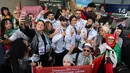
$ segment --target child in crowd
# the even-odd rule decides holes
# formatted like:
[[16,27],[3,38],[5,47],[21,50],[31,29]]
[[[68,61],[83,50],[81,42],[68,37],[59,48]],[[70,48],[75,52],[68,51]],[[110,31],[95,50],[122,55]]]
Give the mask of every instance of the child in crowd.
[[74,66],[75,65],[71,56],[72,55],[68,55],[68,54],[64,56],[63,61],[63,66]]

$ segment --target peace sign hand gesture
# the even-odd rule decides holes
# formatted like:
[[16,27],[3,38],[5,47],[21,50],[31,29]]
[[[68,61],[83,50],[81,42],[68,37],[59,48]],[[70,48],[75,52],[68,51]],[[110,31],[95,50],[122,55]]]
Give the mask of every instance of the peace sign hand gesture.
[[87,39],[87,33],[83,32],[83,37],[86,42]]
[[42,67],[42,62],[38,62],[38,66],[35,68],[38,69]]
[[82,27],[81,29],[80,27],[77,31],[78,35],[80,35]]
[[74,33],[74,32],[71,27],[70,34],[72,37]]

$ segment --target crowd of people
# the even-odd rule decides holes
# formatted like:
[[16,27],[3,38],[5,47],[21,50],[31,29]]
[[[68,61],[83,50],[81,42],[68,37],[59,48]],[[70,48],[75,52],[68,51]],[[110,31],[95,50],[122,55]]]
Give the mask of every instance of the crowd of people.
[[[123,26],[122,25],[118,25],[115,23],[113,23],[114,20],[110,14],[105,12],[105,5],[101,4],[97,10],[96,6],[93,2],[89,4],[83,10],[75,9],[75,13],[71,13],[71,9],[59,7],[59,8],[55,15],[54,13],[46,9],[44,9],[40,12],[38,16],[35,17],[33,13],[26,14],[26,12],[22,12],[17,6],[12,15],[7,7],[2,7],[1,10],[0,26],[1,30],[0,35],[0,49],[2,48],[4,49],[3,54],[4,61],[0,66],[0,70],[5,70],[5,72],[11,73],[31,73],[32,69],[32,66],[37,68],[41,67],[64,66],[70,66],[93,65],[93,73],[116,73],[116,68],[121,62],[122,64],[121,55],[123,40],[121,36],[123,30]],[[112,25],[116,25],[116,27],[112,27]]]

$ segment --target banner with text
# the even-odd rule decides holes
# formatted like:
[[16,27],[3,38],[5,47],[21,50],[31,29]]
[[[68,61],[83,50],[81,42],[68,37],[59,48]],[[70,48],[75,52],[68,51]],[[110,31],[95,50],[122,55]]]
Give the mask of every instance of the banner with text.
[[38,68],[36,73],[91,73],[92,71],[92,65],[88,65],[90,66],[70,66],[64,67],[66,66],[58,67],[44,67],[39,69]]

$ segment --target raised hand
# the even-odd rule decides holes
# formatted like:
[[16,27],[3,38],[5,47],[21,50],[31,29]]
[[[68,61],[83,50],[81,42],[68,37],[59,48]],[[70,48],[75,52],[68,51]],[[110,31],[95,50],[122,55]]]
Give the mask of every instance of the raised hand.
[[60,4],[58,4],[58,9],[62,9],[62,5]]
[[19,21],[20,25],[25,23],[25,16],[21,15],[19,19]]
[[65,36],[66,34],[66,32],[64,30],[62,33],[62,36]]
[[66,54],[71,54],[73,51],[75,47],[75,45],[72,45],[70,48],[68,53]]
[[79,36],[81,32],[81,28],[80,27],[77,31],[77,32]]
[[86,42],[87,39],[87,33],[83,32],[83,37]]
[[59,28],[55,30],[54,32],[56,35],[59,31],[60,33],[61,28]]
[[43,10],[39,13],[43,15],[49,11],[50,10]]
[[2,41],[4,40],[0,39],[0,43],[4,42]]
[[38,66],[35,68],[38,69],[42,67],[42,62],[38,62]]
[[71,27],[70,31],[70,35],[73,36],[74,32]]
[[8,36],[5,34],[4,33],[4,38],[8,39]]
[[48,60],[48,61],[52,61],[52,57],[50,56]]

